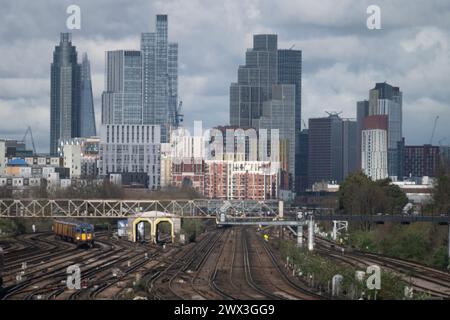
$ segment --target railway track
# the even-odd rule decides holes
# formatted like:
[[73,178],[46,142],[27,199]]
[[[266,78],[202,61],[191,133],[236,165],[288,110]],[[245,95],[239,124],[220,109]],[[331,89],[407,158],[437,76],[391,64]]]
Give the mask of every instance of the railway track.
[[227,241],[223,249],[222,259],[218,262],[217,267],[211,277],[211,287],[218,291],[227,299],[256,299],[260,300],[267,299],[271,300],[290,299],[323,299],[323,297],[294,282],[294,280],[287,278],[284,270],[282,270],[276,257],[266,245],[261,238],[257,237],[254,229],[236,228],[230,236],[235,241]]
[[194,246],[192,250],[184,253],[163,270],[157,273],[149,283],[150,289],[149,291],[153,298],[158,300],[165,299],[183,299],[183,291],[185,291],[185,287],[177,285],[176,289],[174,288],[176,284],[184,284],[188,282],[188,278],[187,274],[198,271],[198,269],[206,258],[211,252],[215,244],[223,234],[223,230],[216,230],[218,231],[208,233]]
[[[61,250],[64,245],[67,250],[67,245],[72,245],[62,241],[52,241],[61,251],[60,255],[53,257],[54,253],[49,253],[48,261],[40,264],[30,266],[29,272],[27,271],[25,279],[18,283],[12,283],[11,274],[9,284],[6,289],[3,299],[44,299],[77,298],[85,295],[86,292],[94,292],[87,297],[93,298],[102,291],[102,288],[108,286],[102,283],[101,287],[96,281],[105,280],[108,285],[115,282],[112,276],[108,277],[107,275],[112,275],[111,269],[121,264],[125,265],[123,275],[129,274],[144,264],[144,260],[148,260],[155,256],[149,253],[145,256],[146,247],[139,248],[134,244],[129,243],[125,241],[116,241],[108,238],[106,234],[97,239],[96,248],[88,250],[76,250],[68,253]],[[78,261],[82,272],[82,280],[86,280],[94,283],[95,290],[81,290],[71,293],[66,288],[64,281],[67,277],[66,270],[68,266],[72,265]],[[127,262],[130,261],[129,268]]]

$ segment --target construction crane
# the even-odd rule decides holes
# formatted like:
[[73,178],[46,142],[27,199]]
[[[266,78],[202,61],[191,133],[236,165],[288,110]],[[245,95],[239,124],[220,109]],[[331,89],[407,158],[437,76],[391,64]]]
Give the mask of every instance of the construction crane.
[[436,116],[434,123],[434,124],[431,137],[430,140],[430,145],[432,145],[433,137],[434,139],[435,131],[437,126],[437,122],[439,118],[439,116]]
[[308,127],[304,119],[302,119],[304,127],[304,129],[307,129]]
[[184,101],[180,101],[178,107],[175,111],[175,123],[177,128],[183,120],[184,115],[182,114],[181,113],[183,102]]
[[21,142],[25,144],[26,146],[26,139],[29,133],[30,136],[33,150],[34,155],[35,153],[36,155],[36,151],[35,144],[33,136],[31,127],[29,125],[28,127]]

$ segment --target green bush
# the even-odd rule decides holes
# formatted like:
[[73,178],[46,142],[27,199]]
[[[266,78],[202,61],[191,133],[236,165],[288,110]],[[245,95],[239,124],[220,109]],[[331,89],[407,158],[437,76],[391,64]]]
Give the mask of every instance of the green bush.
[[448,269],[450,263],[448,255],[448,248],[444,246],[442,246],[435,250],[433,255],[432,258],[432,265],[438,268],[447,269]]

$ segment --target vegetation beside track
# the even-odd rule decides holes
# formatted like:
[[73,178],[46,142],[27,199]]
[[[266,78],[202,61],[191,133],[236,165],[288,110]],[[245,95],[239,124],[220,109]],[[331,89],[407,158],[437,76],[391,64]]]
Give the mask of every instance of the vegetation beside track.
[[394,224],[389,224],[377,226],[370,231],[366,232],[358,230],[351,230],[349,235],[348,244],[360,250],[378,253],[402,259],[411,260],[441,269],[447,269],[449,265],[449,261],[447,247],[447,238],[448,226],[441,226],[429,223],[416,223],[408,225]]
[[[339,273],[343,278],[341,290],[341,295],[337,298],[346,299],[360,299],[364,294],[364,298],[373,299],[375,295],[375,291],[369,291],[366,286],[366,280],[362,281],[357,280],[355,275],[357,268],[342,264],[313,252],[297,247],[292,241],[284,240],[279,240],[274,245],[279,249],[283,259],[287,262],[287,257],[289,257],[289,264],[295,267],[301,274],[301,278],[312,287],[321,291],[325,291],[329,292],[331,289],[332,278]],[[398,276],[391,272],[381,271],[381,289],[376,294],[376,298],[384,300],[399,299],[403,299],[405,290],[407,284]],[[416,295],[415,299],[419,298]]]

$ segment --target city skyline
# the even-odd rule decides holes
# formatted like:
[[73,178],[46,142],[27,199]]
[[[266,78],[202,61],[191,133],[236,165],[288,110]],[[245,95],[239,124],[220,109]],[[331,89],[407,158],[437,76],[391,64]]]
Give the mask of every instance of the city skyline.
[[[153,4],[139,1],[129,5],[131,12],[121,12],[119,4],[109,3],[105,11],[95,10],[101,3],[93,5],[81,0],[82,29],[70,31],[78,52],[87,52],[91,61],[94,102],[98,127],[100,116],[100,100],[104,79],[104,51],[119,49],[139,50],[139,33],[151,29],[156,13],[167,13],[170,18],[169,38],[176,39],[180,44],[179,97],[184,103],[185,125],[189,126],[195,120],[203,120],[207,127],[226,124],[228,120],[228,87],[235,79],[236,66],[243,64],[242,51],[250,47],[253,35],[260,33],[278,34],[281,48],[293,48],[303,53],[302,119],[325,116],[325,111],[342,111],[345,118],[356,118],[355,103],[367,98],[369,89],[376,83],[385,81],[400,86],[404,95],[403,107],[404,121],[403,135],[407,145],[429,143],[434,119],[439,114],[439,119],[433,143],[450,144],[450,133],[444,124],[450,120],[448,106],[449,94],[444,88],[450,76],[444,73],[450,64],[448,22],[443,18],[450,8],[442,2],[434,1],[437,6],[423,7],[413,3],[407,13],[400,7],[381,1],[382,30],[368,30],[365,24],[367,3],[346,2],[331,15],[331,6],[320,10],[312,6],[313,2],[301,2],[296,6],[282,1],[276,9],[266,2],[241,4],[233,3],[212,6],[210,18],[202,16],[206,2],[184,4],[173,1],[167,3],[157,2]],[[39,152],[47,151],[50,95],[49,58],[59,35],[54,31],[68,32],[65,27],[67,2],[50,2],[40,10],[40,5],[30,4],[22,8],[8,2],[0,17],[6,12],[9,16],[2,20],[10,27],[0,32],[4,41],[0,46],[0,51],[6,60],[0,68],[0,108],[5,112],[0,121],[2,137],[21,138],[28,125],[32,126]],[[223,28],[231,28],[232,32],[217,36],[221,29],[210,21],[220,9],[225,9]],[[95,20],[104,21],[100,16],[111,17],[111,23],[102,25]],[[13,27],[16,37],[12,40],[5,32]],[[57,17],[54,21],[42,20],[48,13]],[[271,9],[280,14],[271,19],[267,19]],[[21,53],[20,65],[15,61],[17,51]],[[237,24],[232,23],[241,19],[242,14],[249,18]],[[29,28],[39,23],[40,28]],[[28,21],[23,27],[19,21]],[[41,54],[32,55],[35,50]],[[196,10],[197,14],[188,16]],[[428,56],[435,59],[423,59]]]

